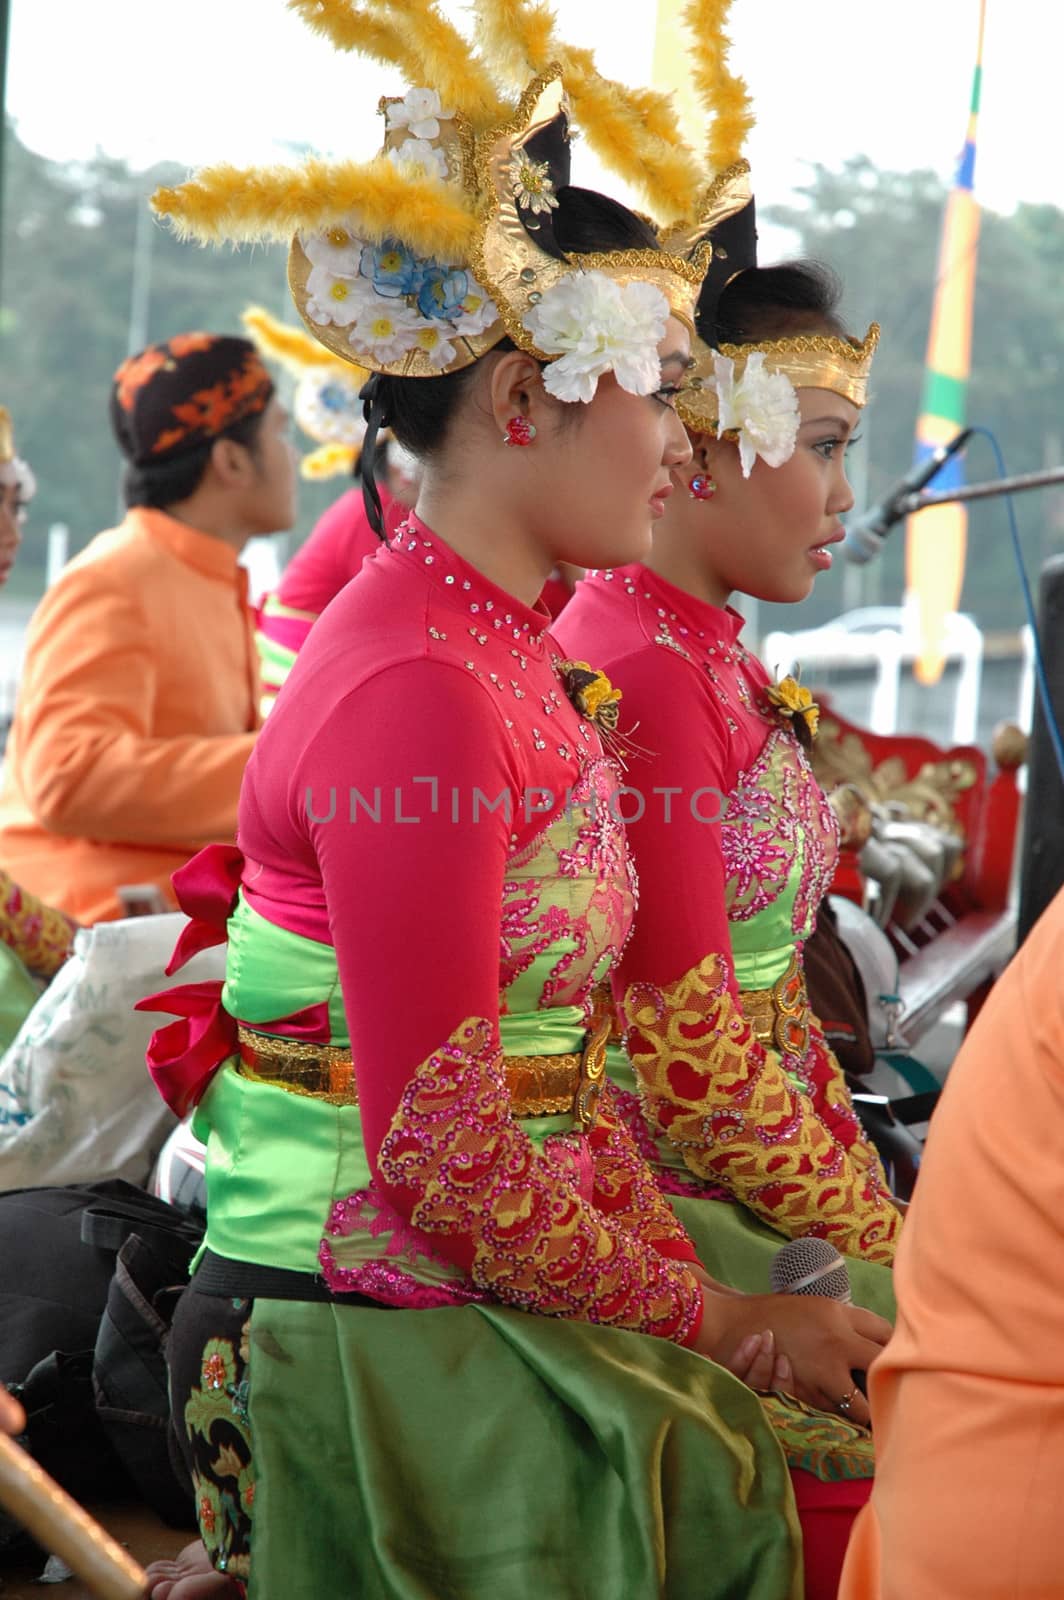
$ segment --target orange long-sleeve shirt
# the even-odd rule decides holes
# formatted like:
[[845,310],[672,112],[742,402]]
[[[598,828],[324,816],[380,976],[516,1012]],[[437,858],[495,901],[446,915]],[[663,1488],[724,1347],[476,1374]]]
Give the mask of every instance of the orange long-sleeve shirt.
[[204,843],[235,838],[240,781],[259,726],[259,678],[246,580],[233,548],[156,510],[132,509],[118,528],[98,535],[45,595],[30,624],[25,662],[0,790],[0,862],[22,886],[87,923],[123,915],[115,890],[126,883],[155,883],[172,900],[169,875]]
[[931,1130],[894,1270],[899,1315],[894,1335],[871,1370],[869,1390],[878,1461],[872,1498],[855,1523],[839,1593],[841,1600],[1058,1600],[1064,1591],[1061,1549],[1061,1477],[1064,1459],[1064,991],[1061,981],[1064,896],[1059,891],[993,990],[952,1066]]

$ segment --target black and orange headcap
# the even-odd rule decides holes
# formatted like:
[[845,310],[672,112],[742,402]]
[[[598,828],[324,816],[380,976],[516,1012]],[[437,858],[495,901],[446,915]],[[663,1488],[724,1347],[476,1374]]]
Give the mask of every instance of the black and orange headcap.
[[252,343],[239,337],[195,332],[185,333],[149,347],[124,361],[115,373],[110,400],[111,425],[121,451],[134,466],[143,467],[170,462],[215,439],[246,418],[264,411],[274,393],[274,382]]

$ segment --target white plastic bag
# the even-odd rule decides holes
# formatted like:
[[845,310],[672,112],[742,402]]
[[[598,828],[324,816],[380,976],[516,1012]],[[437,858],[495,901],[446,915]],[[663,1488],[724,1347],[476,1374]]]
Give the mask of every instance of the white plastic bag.
[[135,1001],[167,987],[224,977],[225,945],[202,951],[170,980],[163,973],[186,919],[180,912],[98,924],[77,933],[73,954],[33,1008],[0,1062],[0,1190],[91,1181],[113,1176],[144,1184],[159,1150],[176,1121],[160,1097],[147,1072],[144,1055],[152,1032],[172,1019],[164,1014],[134,1012]]

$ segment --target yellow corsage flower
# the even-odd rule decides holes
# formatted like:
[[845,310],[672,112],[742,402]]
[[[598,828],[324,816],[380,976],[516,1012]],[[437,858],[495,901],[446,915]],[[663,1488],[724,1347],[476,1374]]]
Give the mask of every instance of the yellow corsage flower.
[[785,676],[777,685],[766,688],[766,696],[781,718],[789,722],[795,735],[804,747],[809,748],[818,731],[819,717],[819,708],[809,689],[802,685],[792,676]]
[[618,721],[618,703],[622,697],[621,691],[613,687],[605,673],[592,669],[586,661],[564,661],[558,668],[567,696],[577,711],[597,726],[611,732],[616,730]]

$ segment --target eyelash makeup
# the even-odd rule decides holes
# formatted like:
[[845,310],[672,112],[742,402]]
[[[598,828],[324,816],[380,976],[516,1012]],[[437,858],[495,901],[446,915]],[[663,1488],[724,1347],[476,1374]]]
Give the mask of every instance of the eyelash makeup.
[[862,435],[857,434],[845,441],[835,436],[817,441],[810,447],[825,460],[832,460],[835,450],[841,447],[847,455],[851,448],[861,441]]

